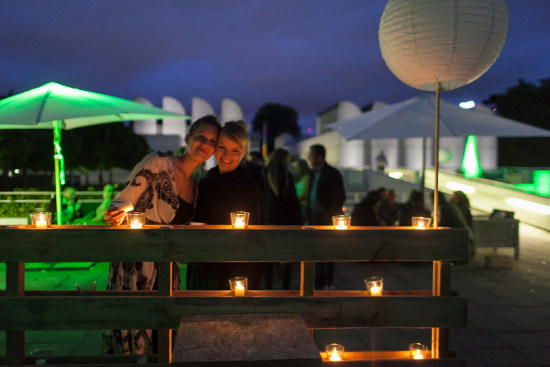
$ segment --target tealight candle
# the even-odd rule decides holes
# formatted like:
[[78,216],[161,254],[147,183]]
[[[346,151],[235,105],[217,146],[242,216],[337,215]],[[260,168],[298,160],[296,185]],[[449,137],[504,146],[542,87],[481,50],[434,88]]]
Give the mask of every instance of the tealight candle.
[[131,212],[127,214],[128,227],[134,229],[138,229],[143,227],[145,223],[145,213],[137,212]]
[[332,216],[332,220],[334,229],[340,229],[338,230],[348,229],[350,225],[351,221],[351,217],[346,215],[338,215],[336,216]]
[[339,361],[343,360],[344,352],[345,349],[344,346],[336,343],[331,343],[333,344],[326,345],[326,347],[327,359],[331,361]]
[[35,228],[37,228],[42,229],[47,228],[51,221],[51,213],[47,212],[34,212],[36,213],[31,213],[31,224],[35,226]]
[[421,217],[412,217],[412,227],[416,229],[425,229],[429,227],[431,220],[431,218]]
[[365,283],[366,289],[371,296],[382,296],[383,288],[383,279],[382,277],[374,276],[375,277],[370,277],[366,279],[365,278]]
[[245,294],[247,290],[247,284],[248,282],[246,277],[234,277],[236,278],[231,278],[229,281],[230,288],[234,296],[245,296]]
[[237,229],[243,229],[248,227],[249,217],[250,213],[249,212],[241,211],[237,211],[235,212],[231,212],[230,214],[231,218],[232,228]]
[[428,351],[428,347],[427,346],[420,343],[411,343],[410,345],[409,343],[409,348],[410,358],[413,359],[425,359]]

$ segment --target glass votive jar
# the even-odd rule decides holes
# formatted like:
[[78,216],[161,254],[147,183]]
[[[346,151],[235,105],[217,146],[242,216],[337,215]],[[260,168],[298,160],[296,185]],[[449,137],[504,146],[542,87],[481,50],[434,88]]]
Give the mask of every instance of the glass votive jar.
[[326,345],[326,348],[327,360],[332,361],[342,361],[344,356],[344,350],[345,350],[344,346],[336,343],[331,343],[333,344]]
[[423,217],[412,217],[412,227],[416,229],[426,229],[430,226],[431,222],[431,218]]
[[127,219],[128,227],[133,229],[137,229],[142,228],[145,224],[145,213],[139,212],[131,212],[127,213]]
[[35,212],[31,213],[31,225],[35,227],[36,228],[47,228],[51,223],[51,214],[53,213],[47,212]]
[[249,212],[241,211],[230,212],[231,218],[231,220],[232,228],[237,229],[243,229],[248,227],[249,217],[250,213]]
[[338,229],[340,230],[349,228],[351,223],[351,216],[345,215],[338,215],[336,216],[332,216],[332,220],[333,226],[334,229]]
[[231,289],[233,295],[236,296],[245,296],[247,289],[248,285],[248,281],[247,277],[234,277],[229,280],[230,289]]
[[428,356],[428,348],[427,346],[420,343],[411,343],[410,345],[409,343],[409,348],[410,358],[413,359],[426,359]]
[[374,276],[365,279],[365,283],[366,289],[370,296],[382,296],[383,288],[383,278],[378,276]]

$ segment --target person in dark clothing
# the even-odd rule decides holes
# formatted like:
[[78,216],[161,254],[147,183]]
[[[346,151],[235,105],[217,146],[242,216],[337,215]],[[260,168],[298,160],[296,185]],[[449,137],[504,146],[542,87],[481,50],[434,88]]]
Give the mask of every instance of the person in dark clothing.
[[[262,172],[262,183],[264,215],[267,224],[272,225],[302,225],[303,222],[300,204],[297,197],[294,180],[289,170],[290,155],[288,151],[281,148],[277,148],[272,152],[267,164]],[[289,289],[292,275],[292,268],[296,267],[296,263],[270,263],[270,267],[273,271],[267,271],[265,280],[266,288],[272,289],[273,285],[273,276],[275,272],[280,273],[282,282],[282,289]]]
[[302,225],[303,223],[300,207],[296,192],[293,178],[289,171],[289,166],[290,155],[288,151],[279,147],[271,155],[267,165],[262,172],[262,179],[264,216],[266,220],[266,224],[279,225]]
[[455,204],[460,210],[469,227],[472,228],[473,224],[473,218],[471,213],[469,200],[465,193],[461,191],[455,191],[451,198],[451,202]]
[[[309,205],[307,223],[311,225],[332,225],[332,216],[342,214],[342,207],[346,198],[342,177],[339,171],[326,163],[326,150],[324,146],[319,144],[315,144],[310,147],[308,159],[312,169],[310,173]],[[334,262],[317,263],[316,270],[316,286],[328,289],[333,289]]]
[[447,201],[443,193],[438,191],[438,226],[442,227],[446,227],[461,228],[470,229],[460,210],[457,206],[452,203]]
[[260,152],[254,151],[249,154],[249,159],[244,166],[245,169],[254,180],[257,186],[261,189],[262,183],[262,171],[264,167],[264,162],[262,156]]
[[[261,194],[254,181],[242,166],[243,159],[247,154],[250,145],[246,122],[242,121],[232,121],[225,124],[220,131],[215,155],[218,166],[211,169],[199,184],[196,211],[193,221],[211,224],[230,225],[230,211],[246,211],[250,213],[249,225],[263,224],[263,215]],[[259,289],[261,283],[262,273],[265,267],[260,263],[190,263],[188,267],[188,274],[187,281],[188,289],[208,289],[212,290],[229,289],[228,279],[237,276],[247,276],[249,289]]]
[[360,203],[356,204],[352,212],[351,221],[351,226],[379,226],[380,222],[378,218],[378,214],[380,199],[378,192],[374,191],[370,191],[364,199]]
[[412,190],[409,195],[408,201],[404,204],[400,213],[399,222],[399,226],[412,226],[412,217],[424,217],[431,218],[431,212],[427,209],[425,207],[422,193],[417,190]]
[[399,205],[395,202],[396,198],[396,194],[395,190],[391,189],[386,191],[385,197],[380,200],[379,212],[379,216],[380,225],[387,226],[395,226],[398,219]]

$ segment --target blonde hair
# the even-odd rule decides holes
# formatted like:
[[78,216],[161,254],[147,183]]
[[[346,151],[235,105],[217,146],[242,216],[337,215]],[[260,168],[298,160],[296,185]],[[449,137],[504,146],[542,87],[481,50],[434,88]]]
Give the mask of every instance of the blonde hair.
[[228,137],[232,140],[237,143],[242,147],[245,152],[245,157],[247,153],[248,154],[250,146],[250,140],[248,132],[249,128],[245,121],[241,120],[235,121],[230,121],[224,124],[220,131],[220,136],[224,135]]

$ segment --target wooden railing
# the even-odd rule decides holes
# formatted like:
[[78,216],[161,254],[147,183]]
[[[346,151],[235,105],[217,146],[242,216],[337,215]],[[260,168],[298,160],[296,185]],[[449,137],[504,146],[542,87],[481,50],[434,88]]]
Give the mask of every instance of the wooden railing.
[[[6,291],[0,292],[0,330],[6,330],[6,363],[11,364],[24,364],[24,333],[28,330],[77,330],[160,329],[158,364],[168,364],[171,358],[171,329],[177,329],[182,315],[268,313],[300,313],[310,329],[385,327],[432,328],[431,359],[425,361],[426,365],[463,365],[460,360],[449,358],[448,328],[466,326],[467,299],[450,294],[450,267],[452,261],[466,261],[468,257],[468,231],[459,229],[415,230],[409,227],[353,227],[348,230],[334,230],[330,227],[252,226],[245,230],[233,230],[228,226],[152,226],[139,230],[118,227],[88,226],[55,226],[43,230],[22,226],[0,228],[0,262],[6,262]],[[24,287],[24,262],[63,262],[67,261],[115,262],[120,261],[153,261],[161,263],[159,274],[159,290],[147,292],[123,292],[101,291],[85,294],[74,291],[27,291]],[[301,262],[301,291],[249,291],[246,297],[231,297],[227,291],[171,291],[170,261],[189,262],[245,261]],[[382,297],[368,297],[361,291],[316,291],[314,287],[315,261],[429,261],[433,263],[433,288],[425,291],[385,291]],[[381,352],[356,352],[345,359],[349,365],[378,365],[408,365],[408,355],[402,351]],[[135,357],[90,356],[85,358],[58,358],[57,363],[84,362],[88,364],[135,362]]]

